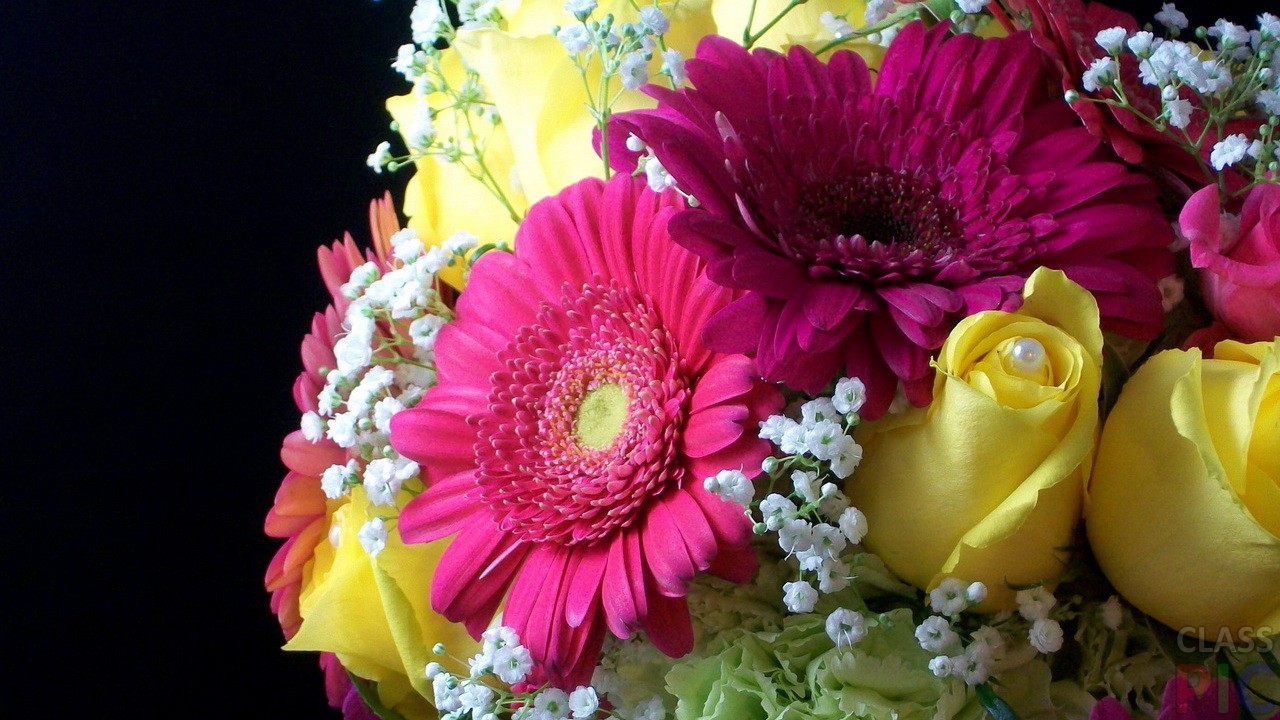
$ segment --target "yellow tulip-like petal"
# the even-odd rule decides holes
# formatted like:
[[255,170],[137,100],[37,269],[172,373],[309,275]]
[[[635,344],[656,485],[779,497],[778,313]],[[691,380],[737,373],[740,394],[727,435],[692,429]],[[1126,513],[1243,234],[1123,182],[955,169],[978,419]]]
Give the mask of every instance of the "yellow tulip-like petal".
[[[415,161],[415,170],[406,187],[403,211],[409,218],[408,226],[416,231],[427,247],[439,244],[456,232],[467,232],[477,237],[482,244],[503,240],[512,243],[516,227],[510,211],[493,192],[476,179],[460,164],[443,162],[435,157],[425,157]],[[506,128],[500,124],[488,131],[483,121],[473,117],[473,127],[487,137],[484,153],[485,164],[495,183],[500,187],[517,214],[527,211],[528,202],[513,178],[515,160]],[[438,111],[449,103],[448,97],[440,92],[423,97],[411,93],[387,99],[386,108],[401,128],[412,127],[424,104]],[[466,119],[447,109],[435,117],[437,133],[443,137],[463,137],[468,131]],[[455,86],[461,85],[466,76],[458,53],[448,52],[442,55],[442,68],[447,79]],[[461,267],[449,267],[440,272],[441,277],[455,287],[462,288],[463,280]]]
[[1280,501],[1273,462],[1280,432],[1280,341],[1269,343],[1220,343],[1214,360],[1203,360],[1199,351],[1166,351],[1149,359],[1128,381],[1105,426],[1087,496],[1087,526],[1090,543],[1106,576],[1131,603],[1170,627],[1212,639],[1240,637],[1241,631],[1274,636],[1280,628]]
[[[434,718],[434,711],[427,699],[434,697],[432,688],[422,671],[429,661],[444,661],[431,654],[431,646],[442,641],[455,657],[467,657],[479,649],[461,625],[450,622],[430,609],[429,590],[432,575],[448,542],[404,545],[394,530],[389,531],[386,546],[375,558],[366,553],[357,536],[362,525],[381,511],[370,504],[362,488],[352,489],[349,502],[336,503],[330,520],[338,543],[321,542],[299,599],[303,621],[296,635],[286,645],[285,650],[334,652],[345,668],[360,677],[377,682],[381,702],[410,718]],[[455,664],[450,670],[465,673],[465,668]],[[408,500],[407,495],[402,493],[401,506]]]
[[[864,447],[864,460],[845,490],[869,520],[865,546],[882,557],[889,568],[905,580],[927,590],[948,576],[987,584],[990,596],[980,609],[990,611],[1015,607],[1013,584],[1051,583],[1063,573],[1066,551],[1079,519],[1097,431],[1102,341],[1096,304],[1089,294],[1058,271],[1040,269],[1026,282],[1024,306],[1017,312],[986,311],[960,321],[940,350],[932,404],[860,426],[857,437]],[[1043,350],[1043,366],[1020,367],[1012,358],[1014,344],[1031,340]]]

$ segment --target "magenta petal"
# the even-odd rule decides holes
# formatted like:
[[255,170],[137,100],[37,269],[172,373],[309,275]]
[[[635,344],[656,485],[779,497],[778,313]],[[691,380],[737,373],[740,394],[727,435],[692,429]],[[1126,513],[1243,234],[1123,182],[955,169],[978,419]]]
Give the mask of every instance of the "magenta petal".
[[455,475],[447,477],[435,483],[424,492],[410,501],[400,513],[397,526],[402,539],[407,543],[430,542],[453,534],[479,519],[472,516],[474,509],[474,499],[468,497],[468,493],[476,489],[474,470],[465,470]]
[[668,597],[658,592],[652,592],[651,597],[650,611],[645,623],[644,628],[650,640],[658,650],[671,657],[681,657],[689,653],[693,648],[693,630],[686,599],[682,597]]
[[650,569],[660,592],[669,597],[681,597],[688,593],[688,583],[692,580],[695,569],[686,550],[676,522],[665,504],[656,502],[651,508],[644,529],[643,541],[645,562]]
[[592,606],[599,600],[609,556],[609,548],[605,546],[596,546],[579,550],[580,562],[571,579],[566,607],[566,620],[571,627],[580,627]]

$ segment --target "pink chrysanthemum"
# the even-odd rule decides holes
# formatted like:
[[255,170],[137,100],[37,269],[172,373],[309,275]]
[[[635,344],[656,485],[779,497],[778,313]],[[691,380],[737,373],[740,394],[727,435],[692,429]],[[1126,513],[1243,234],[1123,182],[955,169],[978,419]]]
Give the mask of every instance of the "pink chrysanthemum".
[[[264,584],[271,595],[271,609],[277,616],[286,640],[294,637],[302,622],[299,605],[308,563],[312,560],[317,544],[326,540],[329,526],[328,503],[321,486],[321,474],[332,465],[347,463],[349,452],[324,437],[313,443],[296,430],[284,438],[280,457],[288,469],[266,518],[264,531],[268,536],[285,540],[268,565]],[[330,247],[319,247],[317,258],[322,278],[332,297],[332,305],[313,317],[311,332],[305,336],[300,349],[304,368],[294,383],[293,396],[298,412],[317,411],[317,399],[326,381],[321,369],[337,366],[332,347],[343,332],[341,316],[350,302],[339,290],[354,268],[370,260],[388,269],[389,237],[400,229],[389,194],[369,207],[374,249],[362,256],[350,234]],[[351,691],[351,683],[336,656],[323,652],[319,661],[325,676],[327,698],[333,707],[342,707]]]
[[860,57],[846,50],[823,63],[801,47],[784,56],[763,50],[750,53],[724,38],[707,37],[686,67],[696,89],[677,91],[648,86],[659,107],[616,115],[609,132],[611,157],[619,169],[634,168],[639,156],[624,145],[632,133],[644,141],[676,182],[702,205],[672,218],[672,238],[708,260],[708,274],[716,283],[749,291],[708,323],[707,340],[724,352],[753,352],[764,376],[814,393],[841,372],[861,378],[869,388],[865,414],[874,418],[886,410],[900,381],[916,406],[929,401],[933,377],[929,359],[959,318],[979,311],[1016,306],[1025,278],[1039,266],[1056,267],[1096,295],[1107,328],[1147,338],[1158,332],[1163,314],[1155,281],[1171,272],[1170,229],[1156,203],[1155,185],[1112,158],[1059,98],[1049,98],[1038,54],[1026,33],[989,41],[967,35],[949,38],[945,23],[927,32],[918,22],[904,28],[887,52],[875,83]]
[[755,433],[756,424],[781,406],[778,390],[757,380],[754,362],[743,356],[712,353],[698,338],[702,325],[735,297],[732,292],[705,279],[699,259],[670,241],[666,220],[679,209],[679,197],[657,195],[630,178],[621,175],[606,183],[588,179],[533,207],[520,229],[514,254],[491,252],[477,263],[457,307],[457,320],[443,328],[436,345],[439,381],[416,407],[394,416],[391,431],[393,447],[426,469],[430,487],[400,513],[399,530],[405,541],[430,541],[456,533],[433,578],[431,598],[434,609],[479,635],[506,596],[502,622],[516,631],[539,665],[541,677],[565,688],[588,682],[607,629],[622,638],[642,628],[659,649],[675,657],[691,650],[692,630],[684,595],[695,572],[704,570],[738,582],[753,577],[757,559],[748,544],[752,527],[741,509],[705,491],[702,481],[724,469],[756,469],[768,450]]

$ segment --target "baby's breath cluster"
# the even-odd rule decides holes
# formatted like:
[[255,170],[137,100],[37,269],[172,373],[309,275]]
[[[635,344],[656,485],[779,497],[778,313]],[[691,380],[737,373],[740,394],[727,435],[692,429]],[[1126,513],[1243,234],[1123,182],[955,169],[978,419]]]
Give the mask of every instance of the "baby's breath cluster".
[[[1178,39],[1189,25],[1187,18],[1170,2],[1155,16],[1169,37],[1157,37],[1150,29],[1132,33],[1118,26],[1099,31],[1094,40],[1107,54],[1093,62],[1080,79],[1083,90],[1095,97],[1068,91],[1067,101],[1088,100],[1124,109],[1169,137],[1200,161],[1207,178],[1218,177],[1223,189],[1227,186],[1218,174],[1230,166],[1255,183],[1276,181],[1278,169],[1276,128],[1280,117],[1280,18],[1267,12],[1257,17],[1258,28],[1252,30],[1220,18],[1212,27],[1197,27],[1187,41]],[[1134,105],[1135,88],[1126,86],[1122,79],[1123,64],[1135,61],[1141,83],[1159,90],[1159,112],[1153,115]],[[1253,131],[1227,133],[1227,125],[1244,117],[1259,118]],[[1212,140],[1208,164],[1200,159]]]
[[396,453],[389,443],[390,418],[415,404],[436,380],[434,346],[439,329],[453,316],[435,289],[435,274],[445,266],[460,262],[470,243],[463,240],[448,250],[433,247],[429,252],[413,230],[402,230],[391,237],[392,255],[387,268],[372,260],[355,268],[340,291],[350,300],[341,325],[346,332],[333,345],[336,367],[327,370],[326,381],[317,399],[317,410],[303,414],[300,427],[304,438],[314,443],[326,438],[350,453],[347,463],[330,466],[321,474],[321,487],[328,498],[337,500],[360,486],[372,505],[393,514],[371,518],[357,534],[366,551],[375,556],[386,546],[388,520],[394,517],[397,496],[407,483],[419,477],[418,465]]
[[564,47],[582,78],[589,109],[602,136],[601,149],[606,177],[610,172],[607,137],[608,123],[612,109],[624,90],[636,90],[650,81],[649,66],[655,55],[661,57],[660,72],[673,89],[681,87],[687,79],[684,57],[677,49],[667,47],[664,37],[671,27],[671,20],[657,3],[646,5],[636,4],[639,22],[620,22],[611,12],[597,18],[598,0],[568,0],[564,6],[565,12],[573,16],[575,23],[552,26],[551,31]]
[[915,636],[923,649],[936,655],[929,663],[930,670],[938,677],[955,677],[972,686],[984,684],[1005,664],[1022,662],[1025,658],[1013,658],[1015,647],[1031,653],[1050,654],[1059,650],[1063,643],[1063,632],[1059,620],[1052,616],[1057,602],[1053,594],[1040,587],[1025,589],[1017,592],[1018,614],[1007,612],[980,620],[962,613],[986,600],[988,590],[981,582],[969,583],[957,578],[946,578],[929,593],[929,605],[933,613],[917,626]]
[[[391,67],[413,85],[413,94],[418,100],[415,113],[404,123],[392,123],[391,129],[401,134],[408,153],[396,155],[389,141],[383,141],[367,159],[368,166],[380,174],[384,169],[394,171],[429,156],[440,162],[459,165],[499,200],[517,224],[523,217],[504,190],[505,185],[491,171],[486,161],[486,149],[494,130],[501,122],[500,114],[486,96],[477,73],[458,57],[464,71],[459,78],[445,70],[446,53],[458,54],[447,47],[454,39],[456,33],[442,0],[417,0],[409,18],[413,42],[401,46]],[[464,28],[499,27],[502,19],[497,0],[462,0],[456,4]]]
[[[515,693],[507,687],[528,682],[534,665],[531,653],[521,645],[518,635],[508,627],[495,627],[483,633],[481,650],[466,663],[469,669],[467,678],[452,674],[439,662],[429,662],[424,671],[434,689],[434,702],[442,720],[588,720],[611,718],[622,720],[660,720],[664,715],[661,700],[657,700],[658,714],[623,714],[601,706],[600,695],[607,692],[609,677],[599,671],[590,686],[579,686],[571,692],[545,686]],[[438,643],[433,652],[439,656],[447,656],[447,648]]]
[[[754,483],[740,470],[725,470],[703,482],[707,490],[746,508],[756,521],[754,527],[756,534],[776,533],[778,544],[787,557],[796,561],[798,572],[796,580],[783,584],[783,604],[792,613],[812,613],[820,593],[838,593],[849,586],[850,566],[841,556],[848,547],[859,544],[866,532],[866,516],[851,506],[835,481],[850,477],[861,458],[861,448],[848,433],[859,422],[858,412],[865,400],[865,386],[856,378],[845,378],[837,382],[833,395],[817,397],[798,406],[798,420],[779,414],[761,423],[760,436],[778,446],[783,456],[766,458],[762,469],[770,487],[767,496],[756,504]],[[861,633],[851,629],[837,631],[842,638],[860,638]],[[856,622],[845,616],[834,622],[842,628]],[[780,482],[789,486],[789,493],[773,492]]]

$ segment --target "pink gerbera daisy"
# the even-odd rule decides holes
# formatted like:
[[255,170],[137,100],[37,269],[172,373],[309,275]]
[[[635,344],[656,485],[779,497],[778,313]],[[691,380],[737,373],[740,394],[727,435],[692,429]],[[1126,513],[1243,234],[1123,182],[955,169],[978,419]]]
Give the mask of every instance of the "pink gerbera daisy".
[[756,469],[769,448],[755,433],[756,424],[781,406],[779,391],[757,380],[754,363],[744,356],[712,353],[698,338],[705,321],[732,301],[734,293],[704,279],[699,259],[670,241],[666,220],[682,206],[677,195],[656,195],[629,177],[619,176],[607,183],[588,179],[533,207],[520,229],[514,255],[493,251],[477,262],[458,305],[457,319],[442,330],[436,345],[439,381],[417,406],[393,417],[391,435],[395,450],[421,464],[429,476],[429,488],[402,511],[398,526],[405,541],[430,541],[456,533],[432,580],[432,607],[478,636],[506,596],[501,623],[514,629],[541,669],[540,677],[565,688],[588,682],[607,630],[623,638],[642,628],[658,649],[677,657],[692,649],[691,624],[684,596],[695,572],[705,570],[734,581],[747,581],[756,569],[750,522],[741,509],[704,490],[703,480],[724,469]]
[[1025,278],[1040,265],[1060,269],[1096,295],[1107,328],[1148,338],[1159,332],[1163,313],[1156,281],[1171,272],[1171,231],[1157,204],[1154,184],[1115,160],[1077,120],[1062,98],[1049,96],[1038,53],[1025,32],[1002,40],[950,35],[945,23],[929,31],[917,22],[903,29],[887,52],[875,83],[858,54],[838,51],[827,64],[799,46],[784,56],[763,50],[750,53],[724,38],[705,38],[686,68],[696,89],[677,91],[648,86],[659,107],[616,115],[609,133],[611,158],[619,169],[633,169],[640,156],[624,145],[632,133],[644,142],[682,189],[701,205],[672,219],[672,238],[706,259],[713,281],[748,292],[716,315],[707,326],[707,340],[717,351],[753,352],[764,376],[815,393],[840,372],[863,379],[869,394],[863,412],[873,418],[886,411],[900,383],[912,404],[927,404],[933,383],[929,359],[959,318],[979,311],[1016,306]]

